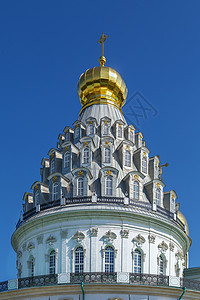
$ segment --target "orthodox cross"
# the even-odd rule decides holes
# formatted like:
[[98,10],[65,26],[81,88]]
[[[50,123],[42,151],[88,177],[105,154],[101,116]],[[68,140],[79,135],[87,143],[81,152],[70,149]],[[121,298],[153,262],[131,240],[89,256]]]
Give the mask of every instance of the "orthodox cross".
[[103,32],[102,35],[100,39],[97,43],[100,43],[101,45],[101,56],[104,56],[104,44],[108,36],[109,35],[105,35]]
[[103,32],[102,35],[100,39],[97,43],[100,43],[101,45],[101,56],[99,60],[99,61],[101,65],[101,66],[105,66],[104,65],[106,61],[106,58],[104,56],[104,44],[108,36],[109,35],[105,35]]

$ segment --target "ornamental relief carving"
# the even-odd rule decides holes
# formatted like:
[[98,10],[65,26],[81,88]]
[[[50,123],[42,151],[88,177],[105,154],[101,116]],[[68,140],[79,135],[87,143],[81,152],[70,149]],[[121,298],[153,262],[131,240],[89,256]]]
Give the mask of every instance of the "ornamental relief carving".
[[149,243],[155,244],[155,242],[156,236],[152,234],[149,234],[148,239],[149,239]]
[[114,232],[113,233],[110,229],[103,237],[104,242],[108,243],[112,243],[117,237],[117,236]]
[[174,245],[171,241],[169,244],[169,248],[171,252],[172,251],[173,253],[174,249]]
[[41,235],[37,237],[37,241],[38,245],[43,243],[43,235]]
[[75,241],[80,242],[84,239],[85,239],[85,235],[80,231],[77,231],[72,237],[72,239],[77,240]]
[[90,228],[90,236],[93,237],[97,237],[98,232],[98,228],[92,227],[94,228]]
[[124,238],[128,238],[129,234],[129,230],[123,229],[121,231],[121,237]]
[[182,260],[184,259],[184,255],[182,251],[180,250],[178,250],[175,255],[175,256],[177,259],[178,261],[179,259]]
[[51,235],[46,239],[46,243],[50,246],[51,246],[57,241],[56,238]]
[[134,238],[133,238],[132,242],[136,244],[136,246],[142,246],[145,242],[146,241],[144,237],[140,234],[139,234]]
[[162,252],[166,252],[168,250],[168,246],[163,240],[158,246],[159,250]]
[[35,248],[35,247],[34,243],[30,242],[27,247],[27,249],[30,253],[31,251],[31,250]]

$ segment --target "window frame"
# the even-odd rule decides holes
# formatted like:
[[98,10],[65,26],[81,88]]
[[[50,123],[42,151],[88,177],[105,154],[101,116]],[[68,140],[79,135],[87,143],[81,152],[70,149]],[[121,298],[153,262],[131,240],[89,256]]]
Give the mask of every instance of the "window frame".
[[113,177],[111,176],[106,176],[105,179],[105,195],[108,196],[112,196],[113,194]]
[[110,147],[106,146],[104,149],[104,163],[111,163],[111,151]]
[[135,200],[139,200],[139,197],[140,193],[139,192],[140,184],[138,180],[134,180],[133,183],[133,199]]
[[56,254],[55,250],[52,250],[49,255],[49,274],[56,274]]
[[74,272],[77,273],[83,273],[84,271],[84,250],[82,246],[78,246],[75,250],[74,255]]
[[123,138],[123,129],[121,124],[118,124],[117,129],[117,137],[119,138]]
[[[77,180],[77,196],[81,196],[80,197],[84,196],[84,178],[82,177],[78,177]],[[81,182],[81,186],[79,185]]]
[[147,174],[148,171],[147,166],[147,157],[144,155],[142,158],[142,173]]
[[83,164],[88,164],[90,161],[90,151],[89,147],[85,147],[83,150]]
[[68,150],[64,152],[64,166],[65,170],[67,168],[69,168],[70,164],[70,151]]
[[124,166],[129,167],[131,167],[131,151],[126,149],[124,155]]
[[155,192],[155,198],[156,204],[157,206],[161,206],[161,191],[160,187],[156,187]]
[[54,173],[55,171],[55,158],[54,156],[51,160],[51,173]]
[[133,253],[133,273],[137,273],[141,274],[142,272],[142,254],[140,250],[139,249],[135,249]]
[[[56,182],[53,182],[52,187],[52,201],[60,200],[59,199],[59,184],[56,180]],[[57,187],[57,191],[56,189]]]
[[113,247],[109,245],[105,247],[105,258],[104,265],[105,273],[113,273],[115,268],[115,252]]

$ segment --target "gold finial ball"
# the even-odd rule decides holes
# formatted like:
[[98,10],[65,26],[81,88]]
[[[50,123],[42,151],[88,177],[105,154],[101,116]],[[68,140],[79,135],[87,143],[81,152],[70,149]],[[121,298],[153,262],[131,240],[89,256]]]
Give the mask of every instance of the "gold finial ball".
[[83,106],[81,112],[85,108],[91,105],[98,104],[108,104],[113,105],[121,110],[122,106],[125,104],[127,93],[127,89],[126,85],[124,81],[118,72],[110,67],[104,66],[106,60],[104,56],[101,56],[99,60],[101,66],[86,70],[86,72],[81,75],[77,85],[77,89],[81,104]]
[[106,61],[106,60],[105,56],[101,56],[99,59],[99,62],[102,67],[105,65]]

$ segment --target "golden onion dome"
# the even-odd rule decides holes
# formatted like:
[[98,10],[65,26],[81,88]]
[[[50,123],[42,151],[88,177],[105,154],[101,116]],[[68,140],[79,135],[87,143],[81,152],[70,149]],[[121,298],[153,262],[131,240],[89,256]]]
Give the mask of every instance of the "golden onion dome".
[[81,112],[85,108],[91,105],[98,104],[109,104],[113,105],[121,110],[121,107],[125,104],[127,93],[127,88],[125,82],[117,71],[109,67],[103,66],[96,67],[89,69],[81,75],[78,84],[77,89],[81,104],[83,106]]
[[177,212],[177,216],[180,220],[185,226],[186,230],[186,233],[189,237],[189,228],[188,223],[185,217],[181,211],[179,209]]

